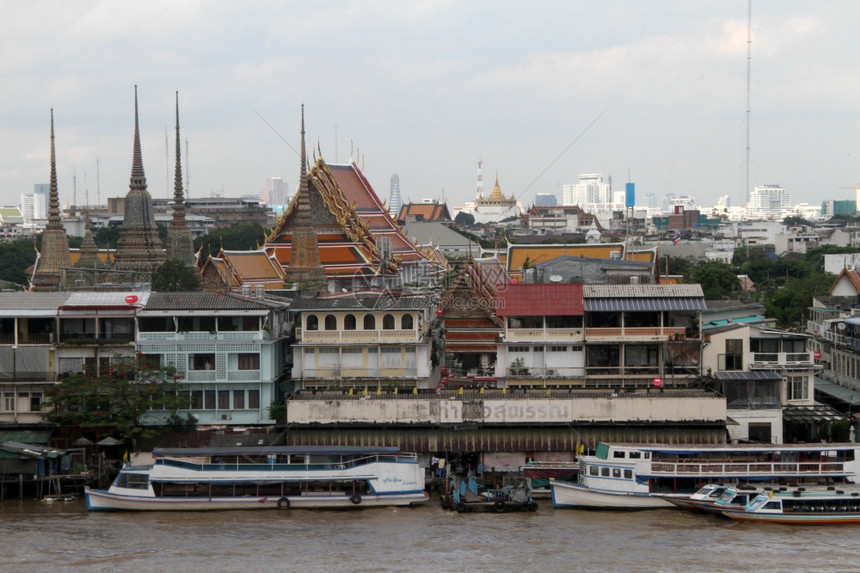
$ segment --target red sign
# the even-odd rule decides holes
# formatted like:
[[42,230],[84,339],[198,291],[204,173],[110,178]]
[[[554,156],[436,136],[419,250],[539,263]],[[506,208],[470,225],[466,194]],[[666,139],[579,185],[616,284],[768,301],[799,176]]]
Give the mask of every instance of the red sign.
[[129,304],[133,304],[137,302],[138,300],[138,296],[136,295],[130,295],[125,297],[125,302]]
[[652,383],[654,387],[662,387],[663,384],[663,380],[660,378],[656,378],[652,380]]
[[821,353],[817,351],[816,350],[813,354],[814,360],[816,360],[816,361],[821,359]]

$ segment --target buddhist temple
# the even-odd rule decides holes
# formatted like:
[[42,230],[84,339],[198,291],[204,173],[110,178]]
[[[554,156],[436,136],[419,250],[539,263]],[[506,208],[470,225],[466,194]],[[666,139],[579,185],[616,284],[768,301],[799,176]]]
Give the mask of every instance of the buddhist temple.
[[226,251],[222,249],[216,258],[211,256],[201,267],[202,283],[204,290],[213,291],[231,291],[240,289],[248,286],[255,287],[262,285],[265,290],[274,289],[283,289],[286,277],[284,270],[275,258],[269,256],[264,250],[240,251]]
[[50,138],[50,181],[49,204],[49,216],[45,231],[43,235],[41,252],[37,259],[32,281],[32,290],[36,292],[44,292],[57,291],[65,282],[65,271],[70,265],[70,256],[68,239],[60,219],[60,210],[57,179],[54,136],[53,109],[51,109]]
[[85,214],[85,232],[82,244],[79,249],[79,256],[73,264],[74,270],[69,274],[74,281],[73,285],[76,287],[87,287],[95,285],[99,283],[99,272],[106,270],[107,265],[104,264],[99,256],[99,250],[94,239],[88,210]]
[[306,170],[304,144],[302,144],[302,182],[288,209],[267,238],[265,250],[277,259],[287,273],[287,283],[300,282],[314,266],[319,265],[324,271],[329,291],[399,288],[406,284],[427,284],[435,274],[435,267],[402,232],[357,165],[352,161],[347,165],[328,165],[320,153],[311,169]]
[[125,201],[125,212],[116,254],[117,269],[137,273],[136,278],[148,279],[151,275],[152,271],[164,262],[165,256],[154,220],[152,210],[152,200],[147,188],[142,158],[140,141],[138,109],[137,86],[135,86],[135,118],[133,152],[133,162],[130,180],[130,188]]
[[181,159],[181,146],[179,122],[178,95],[177,91],[176,96],[176,129],[175,168],[174,197],[173,214],[171,226],[168,232],[167,241],[166,258],[179,260],[187,266],[197,270],[191,234],[186,221],[184,196],[182,180]]

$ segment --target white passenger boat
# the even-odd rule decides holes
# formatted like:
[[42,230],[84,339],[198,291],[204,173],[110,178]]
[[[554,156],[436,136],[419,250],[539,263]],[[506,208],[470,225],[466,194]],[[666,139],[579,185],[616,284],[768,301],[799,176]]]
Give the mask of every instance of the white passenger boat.
[[87,505],[90,510],[186,510],[322,508],[413,505],[427,502],[424,474],[415,454],[401,453],[398,448],[362,447],[308,447],[276,446],[263,447],[154,449],[152,464],[145,466],[125,465],[108,490],[85,489]]
[[791,494],[775,495],[771,492],[759,495],[743,508],[726,510],[720,512],[725,516],[737,520],[789,524],[829,524],[860,523],[860,492],[835,489],[827,492],[795,490]]
[[781,483],[786,484],[855,483],[860,472],[860,459],[857,444],[784,444],[655,445],[599,443],[594,456],[580,456],[580,469],[577,484],[551,482],[553,505],[559,507],[638,509],[675,507],[666,497],[689,495],[708,483]]

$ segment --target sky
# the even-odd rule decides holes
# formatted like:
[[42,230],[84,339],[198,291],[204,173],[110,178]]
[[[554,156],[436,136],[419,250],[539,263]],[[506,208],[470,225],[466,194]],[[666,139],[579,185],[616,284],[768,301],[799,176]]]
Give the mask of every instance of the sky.
[[301,109],[305,105],[306,143],[330,163],[347,163],[351,154],[381,198],[388,199],[391,174],[398,173],[403,201],[444,200],[452,208],[474,199],[479,158],[488,194],[497,175],[503,193],[531,205],[536,193],[556,193],[584,173],[603,173],[619,191],[628,180],[636,184],[637,204],[647,205],[647,195],[692,195],[704,206],[727,194],[735,205],[745,201],[747,185],[782,184],[795,201],[818,204],[825,199],[853,199],[860,175],[856,159],[860,153],[860,3],[853,0],[753,0],[752,43],[748,44],[748,0],[471,1],[455,0],[197,1],[0,0],[0,205],[14,205],[37,184],[50,181],[50,111],[53,107],[60,202],[97,203],[128,193],[134,126],[134,85],[138,86],[142,155],[151,196],[173,196],[175,94],[178,90],[183,162],[190,197],[258,195],[268,177],[283,177],[293,193],[298,183]]

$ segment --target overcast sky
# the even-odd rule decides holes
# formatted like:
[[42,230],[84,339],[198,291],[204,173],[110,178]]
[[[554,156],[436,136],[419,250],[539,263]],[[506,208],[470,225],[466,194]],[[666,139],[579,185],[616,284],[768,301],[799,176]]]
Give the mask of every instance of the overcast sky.
[[[346,163],[352,144],[360,154],[358,163],[379,195],[387,200],[391,174],[399,174],[403,200],[445,199],[452,208],[474,198],[478,158],[483,159],[485,186],[490,191],[496,172],[503,192],[531,204],[536,193],[559,193],[562,184],[576,182],[580,173],[602,173],[619,190],[628,179],[636,182],[638,204],[647,204],[646,194],[690,194],[706,205],[727,193],[737,205],[746,194],[747,0],[455,1],[326,1],[321,2],[152,0],[146,2],[3,0],[0,27],[0,205],[18,204],[21,193],[49,180],[49,113],[54,108],[59,189],[64,206],[76,189],[77,204],[126,194],[132,158],[134,85],[138,84],[143,158],[150,192],[155,197],[172,196],[174,151],[174,93],[179,90],[183,156],[188,149],[189,196],[259,194],[269,176],[285,177],[293,193],[299,174],[300,106],[305,103],[307,141],[331,163]],[[860,151],[860,3],[855,0],[754,0],[752,7],[750,185],[785,185],[796,202],[852,198],[860,176],[856,159]]]

